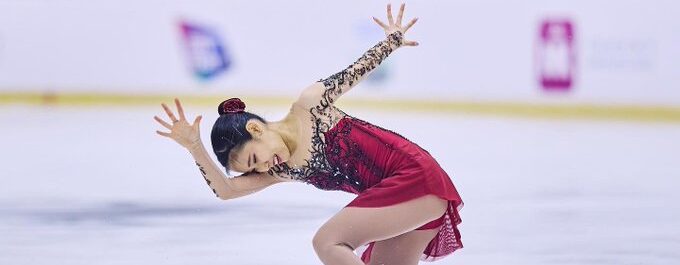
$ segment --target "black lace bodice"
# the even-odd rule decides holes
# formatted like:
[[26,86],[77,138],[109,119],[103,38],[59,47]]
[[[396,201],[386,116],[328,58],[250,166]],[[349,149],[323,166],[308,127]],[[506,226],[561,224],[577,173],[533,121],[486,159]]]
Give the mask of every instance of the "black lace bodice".
[[[375,45],[345,69],[326,78],[317,81],[322,83],[325,89],[318,104],[309,109],[310,118],[312,122],[311,156],[302,167],[292,167],[285,163],[271,168],[268,173],[311,184],[321,189],[330,190],[342,190],[357,193],[367,188],[371,179],[381,178],[385,175],[385,165],[376,162],[353,138],[349,136],[354,124],[362,124],[366,126],[378,127],[351,116],[342,111],[333,104],[338,97],[347,91],[376,67],[391,53],[402,44],[403,34],[398,31],[388,35],[386,39]],[[380,128],[385,131],[403,138],[396,133]]]

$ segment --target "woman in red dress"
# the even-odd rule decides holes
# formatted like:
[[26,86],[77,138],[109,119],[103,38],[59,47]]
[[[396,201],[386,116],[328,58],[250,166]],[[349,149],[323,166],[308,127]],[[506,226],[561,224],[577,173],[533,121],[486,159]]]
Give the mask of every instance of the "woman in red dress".
[[218,106],[219,117],[213,126],[211,135],[212,149],[224,169],[245,173],[230,179],[211,159],[200,138],[199,127],[201,116],[196,117],[192,125],[187,122],[180,102],[175,98],[179,120],[166,105],[162,105],[173,124],[154,118],[171,132],[156,131],[161,135],[172,138],[190,151],[204,178],[218,198],[227,200],[251,194],[273,184],[288,182],[303,182],[324,190],[341,190],[358,195],[320,228],[313,238],[313,246],[323,264],[417,264],[419,260],[432,261],[443,257],[462,247],[457,225],[462,221],[457,212],[462,208],[463,203],[450,178],[430,154],[419,146],[396,133],[347,114],[334,105],[335,101],[365,77],[391,53],[401,46],[417,46],[418,42],[405,40],[403,36],[418,19],[413,19],[405,27],[401,26],[404,8],[404,3],[395,22],[392,16],[391,5],[387,6],[388,24],[373,18],[385,31],[387,37],[371,48],[347,68],[309,86],[292,105],[286,117],[280,121],[269,122],[254,114],[245,111],[245,104],[237,98],[227,99]]

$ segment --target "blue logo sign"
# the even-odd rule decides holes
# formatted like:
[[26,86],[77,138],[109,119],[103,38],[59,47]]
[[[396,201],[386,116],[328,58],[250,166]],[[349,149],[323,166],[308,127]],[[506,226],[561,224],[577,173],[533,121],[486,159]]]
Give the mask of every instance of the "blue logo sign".
[[180,28],[184,45],[187,54],[188,62],[193,73],[199,80],[208,80],[213,79],[227,70],[230,66],[232,62],[222,41],[219,35],[213,30],[204,26],[194,24],[183,21],[180,24]]

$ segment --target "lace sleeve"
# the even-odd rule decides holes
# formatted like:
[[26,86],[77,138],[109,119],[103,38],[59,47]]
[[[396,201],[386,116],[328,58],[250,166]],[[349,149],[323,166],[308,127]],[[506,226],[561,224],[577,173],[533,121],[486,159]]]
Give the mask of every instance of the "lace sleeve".
[[331,104],[340,96],[349,90],[366,76],[375,68],[392,52],[403,44],[403,33],[398,30],[388,35],[386,39],[381,41],[372,47],[353,63],[343,70],[332,75],[324,79],[321,79],[317,82],[322,82],[325,88],[322,98],[322,105],[327,105]]
[[307,174],[308,169],[302,168],[296,168],[290,167],[287,163],[283,163],[273,167],[269,169],[267,173],[273,176],[290,181],[299,181],[303,179]]

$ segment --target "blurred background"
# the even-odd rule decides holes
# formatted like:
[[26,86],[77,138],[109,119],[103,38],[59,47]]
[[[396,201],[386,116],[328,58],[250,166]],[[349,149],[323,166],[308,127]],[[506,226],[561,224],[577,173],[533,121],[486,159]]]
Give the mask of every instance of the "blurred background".
[[[204,182],[189,153],[172,141],[155,134],[163,128],[151,117],[164,114],[159,104],[177,97],[183,102],[189,120],[203,114],[202,137],[209,151],[209,132],[217,114],[216,107],[225,98],[242,97],[251,111],[271,120],[282,118],[301,89],[348,66],[385,36],[381,28],[370,19],[373,15],[386,22],[385,1],[168,1],[0,0],[0,199],[0,264],[185,264],[203,262],[223,264],[320,264],[310,242],[317,228],[353,198],[352,194],[319,190],[304,184],[275,185],[251,196],[228,201],[217,200]],[[398,49],[367,78],[337,103],[345,112],[398,132],[431,152],[449,174],[465,202],[460,227],[464,248],[433,264],[680,264],[680,228],[680,83],[680,3],[672,0],[562,1],[516,0],[450,1],[407,1],[404,21],[420,18],[405,36],[421,45]],[[395,16],[400,2],[392,2]]]

